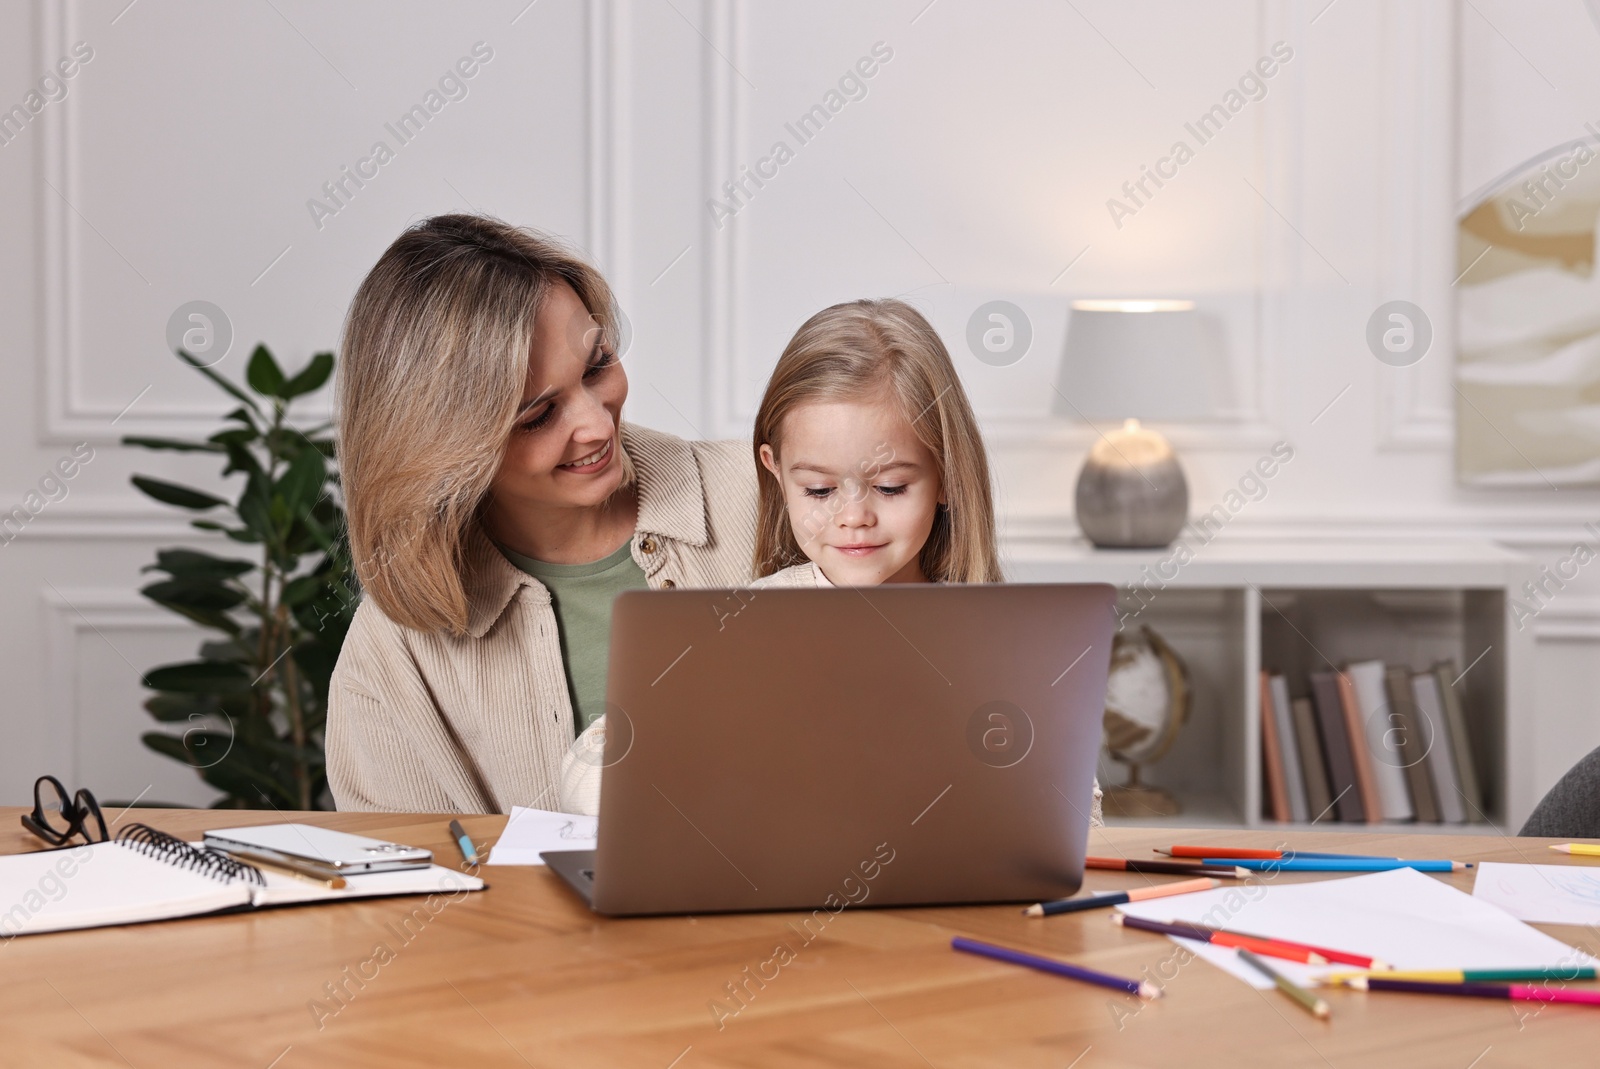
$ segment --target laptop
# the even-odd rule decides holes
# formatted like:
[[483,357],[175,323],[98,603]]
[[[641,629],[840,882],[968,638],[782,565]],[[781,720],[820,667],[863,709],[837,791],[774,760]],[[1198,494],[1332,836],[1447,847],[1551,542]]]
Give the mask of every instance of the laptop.
[[616,916],[1043,901],[1072,895],[1081,885],[1117,598],[1112,585],[917,585],[868,588],[634,591],[619,595],[613,607],[597,849],[542,853],[545,862],[598,913]]

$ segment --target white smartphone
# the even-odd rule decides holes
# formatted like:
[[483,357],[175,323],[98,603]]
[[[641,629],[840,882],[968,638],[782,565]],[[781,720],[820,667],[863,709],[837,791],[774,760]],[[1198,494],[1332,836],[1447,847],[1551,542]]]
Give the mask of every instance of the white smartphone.
[[345,875],[427,867],[433,860],[429,850],[299,823],[286,823],[204,831],[204,844],[223,850],[243,850],[274,859],[312,862],[335,870]]

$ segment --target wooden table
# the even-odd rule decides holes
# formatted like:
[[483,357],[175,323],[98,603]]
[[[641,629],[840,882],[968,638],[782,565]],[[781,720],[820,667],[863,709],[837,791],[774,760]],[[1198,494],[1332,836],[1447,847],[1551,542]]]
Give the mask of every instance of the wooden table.
[[[650,1069],[776,1069],[805,1066],[974,1067],[1404,1066],[1408,1069],[1589,1064],[1600,1029],[1600,1011],[1580,1007],[1332,991],[1333,1020],[1319,1023],[1274,992],[1259,993],[1200,960],[1175,968],[1173,943],[1111,925],[1106,911],[1028,920],[1015,907],[846,909],[761,988],[745,977],[771,958],[800,914],[775,914],[610,920],[594,916],[543,867],[481,869],[492,888],[448,904],[409,934],[399,926],[423,899],[389,899],[17,938],[0,945],[0,1065],[176,1067],[441,1066],[626,1066]],[[1546,840],[1337,832],[1293,835],[1298,848],[1581,865],[1545,850]],[[1126,976],[1167,969],[1166,997],[1148,1002],[950,951],[956,933],[1038,950]],[[443,815],[293,814],[293,818],[432,848],[442,863],[460,863]],[[283,821],[284,815],[145,810],[126,815],[192,838],[209,824]],[[1141,857],[1174,832],[1124,828],[1095,833],[1094,852]],[[36,849],[11,808],[0,810],[0,852]],[[1272,846],[1276,833],[1186,831],[1186,840]],[[1104,890],[1143,884],[1144,877],[1093,871],[1087,887]],[[462,818],[475,841],[492,841],[505,817]],[[1592,929],[1547,927],[1565,942],[1600,950]],[[747,994],[733,1001],[726,985],[744,982]],[[1471,872],[1447,878],[1470,892]],[[1315,877],[1279,874],[1286,884]]]

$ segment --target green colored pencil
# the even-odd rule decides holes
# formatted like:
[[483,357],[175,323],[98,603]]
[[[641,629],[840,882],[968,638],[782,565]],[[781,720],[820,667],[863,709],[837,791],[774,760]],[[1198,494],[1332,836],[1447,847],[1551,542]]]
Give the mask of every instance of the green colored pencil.
[[1277,988],[1318,1018],[1330,1018],[1331,1009],[1326,1001],[1311,991],[1296,984],[1285,976],[1266,964],[1260,957],[1248,950],[1241,948],[1236,951],[1240,957],[1259,972],[1273,981]]

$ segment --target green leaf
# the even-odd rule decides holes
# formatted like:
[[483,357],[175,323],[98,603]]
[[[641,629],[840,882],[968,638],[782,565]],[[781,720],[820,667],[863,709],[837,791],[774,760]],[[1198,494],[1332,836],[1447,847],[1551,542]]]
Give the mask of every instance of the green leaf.
[[254,541],[270,541],[274,534],[270,512],[272,497],[265,475],[258,471],[251,473],[236,505],[238,515],[248,531],[255,536]]
[[150,689],[183,693],[212,693],[246,691],[252,686],[252,676],[241,666],[229,662],[193,661],[156,667],[145,674],[144,685]]
[[321,495],[326,475],[326,461],[323,455],[313,448],[303,448],[291,461],[284,475],[279,479],[276,488],[293,516],[306,515]]
[[306,679],[311,682],[320,696],[326,696],[339,653],[339,647],[335,644],[315,640],[300,642],[293,647],[292,657]]
[[264,474],[264,470],[254,452],[244,444],[234,443],[226,443],[226,449],[230,460],[221,473],[225,476],[240,472],[249,475]]
[[[222,558],[195,550],[177,548],[158,550],[156,563],[144,567],[141,571],[162,570],[176,577],[199,578],[232,578],[246,573],[257,567],[254,563],[242,560]],[[201,524],[210,521],[194,521]]]
[[334,358],[332,352],[322,352],[314,355],[307,365],[284,384],[279,395],[286,400],[295,397],[311,393],[321,388],[329,378],[334,368]]
[[207,366],[189,353],[181,349],[176,352],[180,359],[187,363],[228,393],[244,403],[248,408],[258,416],[263,415],[256,401],[236,385]]
[[202,643],[200,649],[201,658],[211,661],[222,661],[248,664],[253,662],[255,651],[253,647],[245,649],[237,639],[231,638],[223,641],[210,641]]
[[223,760],[199,770],[201,777],[209,784],[236,796],[256,808],[263,808],[262,795],[281,807],[298,805],[292,791],[275,773],[271,759],[257,753],[252,753],[250,747],[241,740],[236,739],[233,748]]
[[230,445],[246,445],[258,439],[259,435],[254,427],[240,427],[225,430],[211,436],[208,441],[217,447],[212,451],[221,452],[227,451],[226,447]]
[[218,763],[223,763],[235,741],[230,732],[195,728],[180,736],[157,731],[144,733],[140,740],[150,749],[188,764],[201,772],[203,778],[210,779],[205,774]]
[[141,447],[153,450],[161,450],[181,452],[223,452],[221,448],[215,444],[157,437],[135,436],[124,436],[121,440],[122,445]]
[[231,411],[223,417],[225,419],[236,420],[254,429],[259,429],[255,418],[252,414],[250,410],[244,407],[240,407]]
[[250,387],[258,393],[270,397],[283,398],[286,382],[283,372],[265,345],[258,345],[253,352],[248,364],[246,378]]
[[187,577],[158,581],[141,589],[141,593],[152,600],[175,609],[183,608],[214,612],[223,612],[236,607],[246,600],[246,594],[216,579]]
[[280,602],[291,607],[307,603],[323,591],[326,584],[325,577],[314,574],[294,578],[284,585],[280,594]]
[[187,720],[193,717],[211,717],[221,714],[221,705],[215,695],[195,694],[163,693],[154,695],[145,701],[144,707],[156,720],[164,722],[175,722]]
[[133,485],[149,496],[160,502],[178,507],[196,510],[208,509],[228,503],[222,498],[176,484],[143,476],[135,475],[130,479]]

